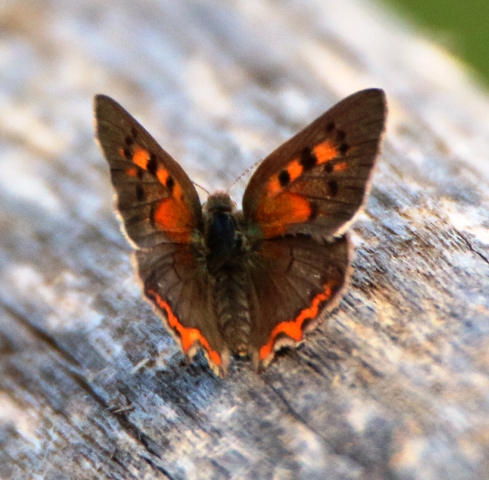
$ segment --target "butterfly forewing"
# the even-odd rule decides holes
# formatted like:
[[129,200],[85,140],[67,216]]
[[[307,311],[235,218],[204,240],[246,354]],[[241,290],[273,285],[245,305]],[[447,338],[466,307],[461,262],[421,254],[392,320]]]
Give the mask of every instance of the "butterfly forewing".
[[201,217],[201,208],[198,195],[191,181],[179,164],[161,148],[146,130],[124,109],[116,102],[107,96],[99,95],[95,97],[96,130],[101,147],[110,166],[112,180],[117,196],[117,207],[123,220],[126,233],[135,246],[142,248],[148,248],[163,242],[191,243],[191,233],[199,224]]
[[256,170],[245,191],[243,201],[243,211],[246,219],[251,223],[259,225],[264,237],[271,238],[287,234],[307,233],[327,237],[337,236],[344,232],[362,205],[369,187],[369,179],[378,153],[386,115],[386,104],[384,91],[376,89],[360,91],[343,100],[269,155]]

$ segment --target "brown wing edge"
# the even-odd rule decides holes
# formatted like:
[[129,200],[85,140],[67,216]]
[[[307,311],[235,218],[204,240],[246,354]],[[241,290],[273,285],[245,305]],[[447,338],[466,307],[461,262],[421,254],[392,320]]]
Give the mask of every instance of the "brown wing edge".
[[382,153],[384,139],[386,132],[386,127],[388,112],[388,106],[387,97],[384,90],[380,89],[366,89],[368,90],[363,90],[352,95],[348,98],[354,97],[355,95],[364,93],[365,92],[370,92],[379,94],[383,113],[383,126],[380,132],[377,147],[372,165],[365,184],[365,190],[363,196],[362,201],[357,210],[350,220],[345,223],[334,235],[336,237],[345,233],[356,220],[359,215],[364,211],[371,191],[373,177],[379,157]]

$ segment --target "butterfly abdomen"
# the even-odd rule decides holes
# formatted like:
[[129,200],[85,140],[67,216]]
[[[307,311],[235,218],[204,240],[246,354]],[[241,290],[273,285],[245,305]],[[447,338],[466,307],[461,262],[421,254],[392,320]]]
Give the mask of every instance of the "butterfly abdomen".
[[248,297],[246,290],[246,279],[245,272],[236,267],[222,267],[215,275],[216,284],[214,302],[220,332],[233,353],[243,355],[247,354],[251,324],[249,312]]

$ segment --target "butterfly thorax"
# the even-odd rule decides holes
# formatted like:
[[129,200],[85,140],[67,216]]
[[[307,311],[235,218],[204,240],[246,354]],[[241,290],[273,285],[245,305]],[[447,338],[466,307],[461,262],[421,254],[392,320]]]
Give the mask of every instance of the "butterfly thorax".
[[217,193],[210,196],[204,207],[203,211],[205,224],[205,242],[207,254],[207,259],[209,270],[211,274],[225,266],[234,266],[239,260],[242,246],[241,233],[236,215],[236,207],[234,203],[228,195],[224,193]]
[[204,217],[204,233],[206,249],[207,270],[215,283],[214,296],[213,302],[218,321],[220,331],[233,352],[242,355],[247,354],[248,339],[251,325],[249,313],[248,298],[246,287],[247,273],[246,268],[247,248],[239,213],[229,195],[225,193],[217,193],[210,196],[203,209]]

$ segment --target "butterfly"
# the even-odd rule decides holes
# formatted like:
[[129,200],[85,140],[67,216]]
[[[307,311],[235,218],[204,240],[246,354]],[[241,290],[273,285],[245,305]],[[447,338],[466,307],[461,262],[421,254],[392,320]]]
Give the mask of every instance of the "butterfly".
[[373,167],[379,151],[387,113],[385,93],[379,89],[366,89],[345,98],[267,156],[252,175],[243,195],[242,210],[238,210],[227,192],[216,192],[202,206],[193,183],[182,168],[124,108],[108,96],[98,94],[94,100],[97,138],[109,166],[116,197],[116,205],[126,234],[135,251],[135,262],[144,295],[190,360],[199,350],[203,352],[212,371],[218,376],[225,376],[233,356],[249,357],[257,370],[267,367],[280,347],[297,345],[304,337],[338,302],[349,276],[351,250],[347,230],[367,199]]

